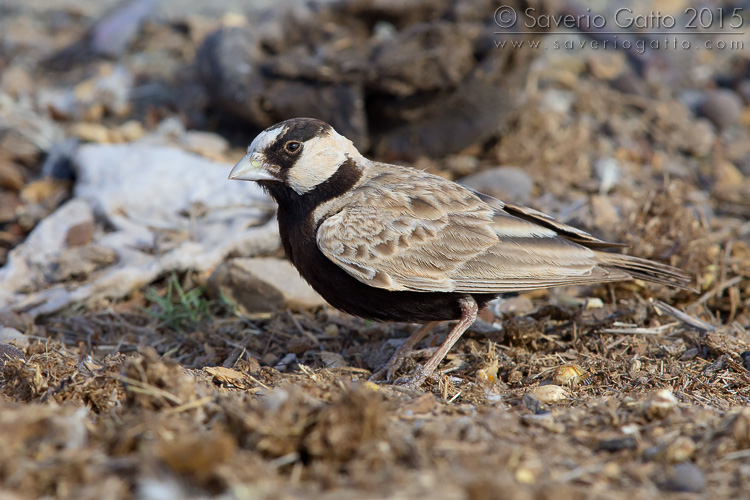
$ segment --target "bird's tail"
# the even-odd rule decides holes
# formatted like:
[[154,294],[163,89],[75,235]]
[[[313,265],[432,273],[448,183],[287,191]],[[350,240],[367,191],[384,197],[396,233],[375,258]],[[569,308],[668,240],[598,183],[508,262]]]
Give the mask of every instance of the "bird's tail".
[[633,278],[653,283],[661,284],[690,291],[697,291],[689,285],[691,285],[692,278],[681,270],[674,267],[649,260],[622,254],[618,254],[599,251],[595,253],[597,261],[604,267],[614,268],[626,272]]

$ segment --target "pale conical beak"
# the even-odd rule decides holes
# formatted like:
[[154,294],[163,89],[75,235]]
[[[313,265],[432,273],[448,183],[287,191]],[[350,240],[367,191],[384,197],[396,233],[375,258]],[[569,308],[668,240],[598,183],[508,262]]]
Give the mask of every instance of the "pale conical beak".
[[229,179],[235,180],[258,181],[266,180],[275,181],[280,180],[272,175],[266,168],[265,159],[262,154],[257,153],[250,153],[241,159],[232,169],[229,175]]

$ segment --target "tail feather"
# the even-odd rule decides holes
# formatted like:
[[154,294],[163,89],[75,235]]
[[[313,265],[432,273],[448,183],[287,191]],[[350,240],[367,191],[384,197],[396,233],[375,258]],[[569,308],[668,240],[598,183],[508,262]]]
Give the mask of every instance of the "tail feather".
[[604,252],[595,252],[596,258],[600,265],[606,268],[614,268],[625,272],[633,278],[653,283],[665,285],[691,291],[697,291],[691,287],[691,277],[681,270],[671,266],[640,258],[627,255]]

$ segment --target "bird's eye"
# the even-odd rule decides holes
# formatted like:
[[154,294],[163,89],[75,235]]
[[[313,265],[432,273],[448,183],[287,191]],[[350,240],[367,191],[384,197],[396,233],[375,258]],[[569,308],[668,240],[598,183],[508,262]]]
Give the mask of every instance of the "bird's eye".
[[295,153],[299,151],[302,145],[301,142],[295,141],[289,141],[284,146],[287,152],[291,153]]

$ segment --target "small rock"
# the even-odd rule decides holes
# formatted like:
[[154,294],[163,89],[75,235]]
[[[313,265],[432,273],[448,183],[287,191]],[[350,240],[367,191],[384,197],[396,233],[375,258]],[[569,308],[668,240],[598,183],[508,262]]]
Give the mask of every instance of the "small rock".
[[73,128],[73,134],[79,139],[86,142],[103,143],[107,143],[112,142],[111,137],[110,130],[105,127],[105,126],[98,123],[90,123],[82,122],[76,124]]
[[545,111],[549,111],[565,115],[569,114],[570,111],[575,100],[575,94],[570,91],[566,91],[558,89],[549,89],[544,92],[540,106]]
[[116,8],[99,20],[91,31],[91,49],[98,54],[111,57],[121,56],[139,30],[144,21],[152,14],[158,4],[158,0],[131,0],[118,3]]
[[312,308],[326,303],[300,276],[298,272],[289,261],[275,258],[254,258],[248,259],[238,258],[220,265],[208,279],[209,290],[215,298],[224,298],[237,305],[243,314],[276,310],[292,307]]
[[566,398],[567,396],[567,392],[565,388],[557,385],[550,384],[548,385],[538,386],[532,391],[532,395],[541,402],[547,404],[558,402]]
[[288,353],[273,367],[280,372],[284,372],[293,367],[291,366],[297,364],[297,356],[292,353]]
[[87,221],[70,227],[66,236],[65,242],[68,247],[82,246],[92,242],[94,229],[94,225],[93,221]]
[[321,360],[325,367],[329,369],[344,368],[348,366],[348,364],[343,356],[339,353],[332,352],[326,351],[321,351],[320,356]]
[[532,412],[536,414],[542,413],[544,411],[542,403],[531,393],[527,393],[522,396],[522,403]]
[[612,452],[616,452],[624,450],[631,450],[637,448],[637,439],[633,436],[625,436],[616,438],[601,440],[598,446],[598,450]]
[[742,98],[746,105],[750,105],[750,79],[746,79],[739,83],[737,87],[737,91]]
[[616,226],[620,219],[620,215],[611,198],[605,195],[595,195],[591,197],[592,212],[594,219],[594,225],[604,234],[605,238],[611,238]]
[[600,183],[599,190],[599,194],[606,194],[615,186],[619,183],[621,176],[621,169],[619,163],[614,158],[608,157],[595,160],[594,167],[595,172]]
[[502,298],[495,302],[492,311],[495,317],[499,317],[503,314],[511,314],[519,316],[529,314],[536,309],[531,299],[523,295],[518,295],[520,296],[512,297]]
[[534,183],[530,176],[523,169],[516,167],[504,166],[487,170],[465,177],[459,181],[459,183],[473,189],[502,200],[519,203],[527,203],[530,198]]
[[650,419],[662,419],[669,415],[678,405],[678,401],[669,389],[660,389],[653,393],[645,404],[644,411],[645,415]]
[[745,449],[750,448],[750,407],[743,407],[736,415],[731,418],[729,425],[729,431],[734,439],[739,450],[740,449]]
[[397,33],[393,38],[387,39],[376,48],[368,73],[368,84],[375,90],[401,96],[409,96],[419,92],[435,91],[456,88],[476,62],[472,42],[459,25],[444,21],[429,22],[417,23]]
[[182,135],[181,142],[186,149],[207,158],[221,160],[229,148],[229,143],[226,139],[215,133],[191,130],[186,132]]
[[112,264],[117,260],[116,252],[112,248],[94,245],[88,245],[84,246],[76,246],[71,248],[65,249],[51,265],[52,272],[51,277],[51,281],[56,282],[60,282],[72,279],[84,279],[96,270]]
[[745,351],[740,354],[740,356],[743,361],[743,365],[744,365],[746,369],[750,370],[750,351]]
[[6,265],[0,269],[0,281],[3,285],[0,289],[0,308],[6,306],[7,302],[14,292],[21,290],[33,290],[45,281],[43,274],[48,270],[50,261],[56,257],[65,247],[65,239],[71,227],[89,221],[93,221],[93,215],[88,204],[81,200],[75,199],[67,202],[50,215],[42,220],[27,237],[23,244],[18,246],[11,251]]
[[17,193],[11,192],[0,192],[0,224],[3,224],[15,221],[17,218],[17,209],[21,206],[21,202]]
[[701,469],[691,462],[683,462],[672,467],[668,475],[666,486],[668,490],[680,492],[702,493],[705,490],[706,482],[705,476]]
[[8,189],[14,191],[18,191],[22,189],[24,185],[24,178],[20,167],[16,163],[4,158],[0,156],[0,188]]
[[33,319],[22,313],[21,314],[8,311],[0,312],[0,326],[13,328],[13,329],[21,331],[26,331],[30,328],[30,324],[33,323]]
[[12,97],[17,98],[23,94],[29,94],[34,87],[33,79],[25,69],[18,65],[12,65],[6,68],[0,74],[0,88]]
[[5,344],[14,344],[15,346],[26,347],[29,345],[29,341],[28,337],[14,328],[6,327],[0,327],[0,343]]
[[703,116],[710,120],[719,130],[727,128],[738,123],[741,117],[743,108],[743,103],[741,98],[735,91],[728,89],[716,89],[707,92],[704,99],[698,107],[698,112]]
[[670,463],[676,463],[683,462],[690,459],[694,455],[696,447],[694,442],[691,438],[684,436],[679,436],[671,443],[666,448],[664,454],[665,460]]
[[117,131],[125,142],[131,142],[140,139],[145,133],[143,126],[139,121],[134,120],[130,120],[119,126]]

